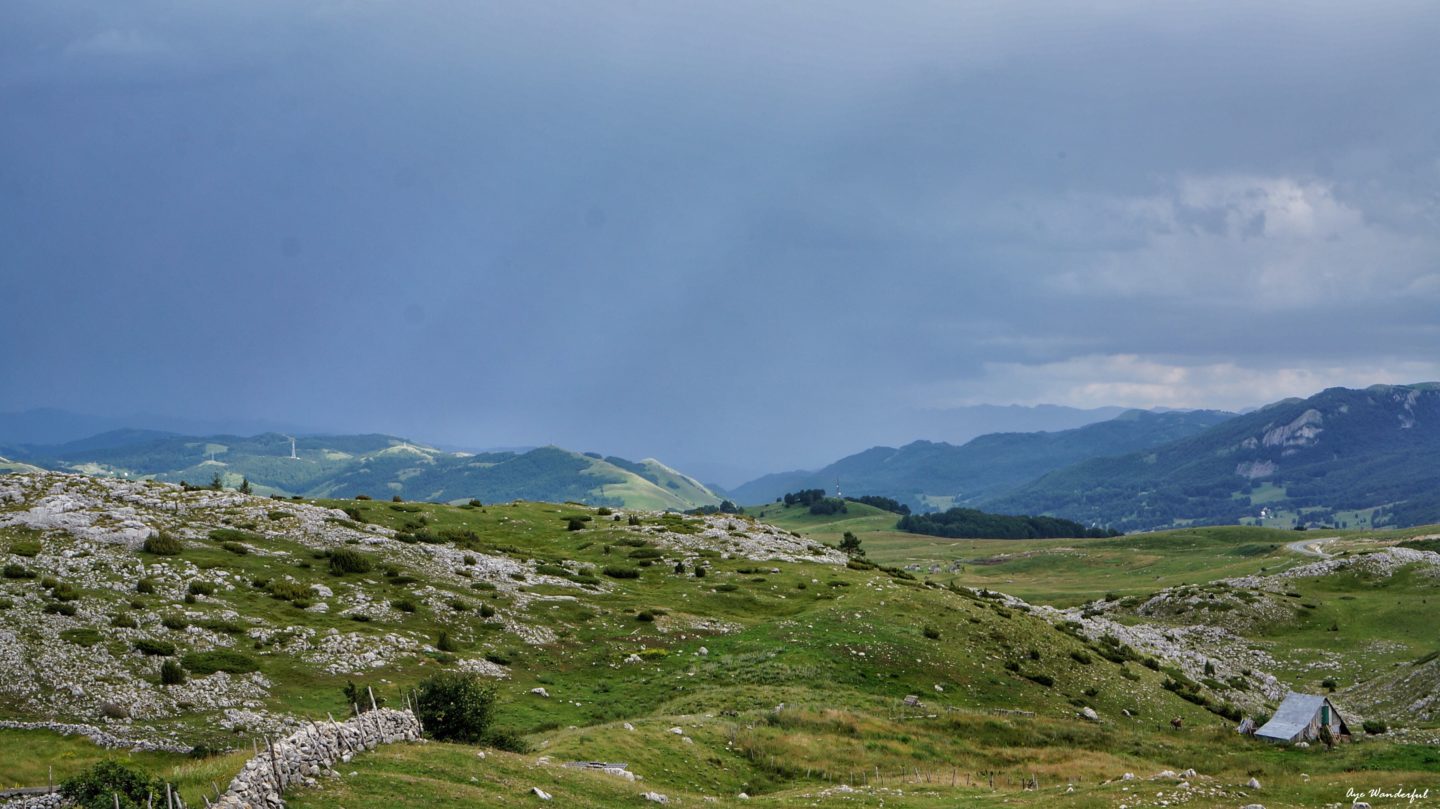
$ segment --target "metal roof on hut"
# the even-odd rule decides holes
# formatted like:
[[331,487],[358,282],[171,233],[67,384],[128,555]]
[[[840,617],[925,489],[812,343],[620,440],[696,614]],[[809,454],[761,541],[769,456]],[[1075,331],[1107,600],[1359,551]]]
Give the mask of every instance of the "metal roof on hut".
[[1334,736],[1349,735],[1349,728],[1334,705],[1324,696],[1293,693],[1287,695],[1270,720],[1254,733],[1257,737],[1280,742],[1310,742],[1320,738],[1320,727],[1329,726]]

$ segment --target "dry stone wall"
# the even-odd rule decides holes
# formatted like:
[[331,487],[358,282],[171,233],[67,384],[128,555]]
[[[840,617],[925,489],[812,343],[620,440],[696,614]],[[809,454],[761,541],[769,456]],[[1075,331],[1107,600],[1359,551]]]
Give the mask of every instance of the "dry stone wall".
[[345,722],[311,723],[288,737],[269,745],[247,763],[230,784],[228,790],[210,805],[215,809],[265,809],[284,806],[282,793],[293,786],[313,786],[339,762],[348,761],[354,753],[370,750],[381,744],[418,740],[421,735],[420,723],[411,711],[380,709],[366,712]]

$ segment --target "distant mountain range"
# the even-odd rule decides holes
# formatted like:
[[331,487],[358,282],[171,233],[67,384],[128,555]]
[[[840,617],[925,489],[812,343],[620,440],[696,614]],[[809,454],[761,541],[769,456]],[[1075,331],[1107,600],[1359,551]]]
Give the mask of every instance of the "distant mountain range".
[[257,492],[317,497],[367,495],[433,501],[567,500],[641,508],[685,510],[720,503],[722,496],[744,505],[768,503],[788,492],[809,489],[888,496],[923,512],[962,506],[1003,514],[1048,515],[1127,531],[1196,524],[1255,523],[1277,526],[1369,527],[1440,522],[1440,383],[1355,389],[1331,388],[1307,399],[1289,399],[1242,415],[1213,411],[1127,411],[1109,420],[1055,432],[993,433],[959,445],[927,441],[865,450],[818,470],[769,474],[725,493],[652,459],[638,461],[553,447],[472,453],[449,451],[387,435],[299,436],[292,459],[290,439],[282,434],[189,436],[147,429],[118,429],[63,443],[0,443],[0,472],[41,468],[207,484],[217,473],[228,487],[248,479]]
[[1131,529],[1190,523],[1213,524],[1247,522],[1319,524],[1341,527],[1412,525],[1440,520],[1440,383],[1376,387],[1359,390],[1332,388],[1306,399],[1289,399],[1228,420],[1196,434],[1146,450],[1112,457],[1097,457],[1051,472],[985,504],[986,509],[1012,513],[1044,513]]
[[1055,432],[997,433],[981,436],[959,446],[941,442],[917,441],[899,448],[876,447],[845,458],[817,471],[799,471],[768,475],[733,489],[729,495],[739,503],[767,503],[787,492],[816,488],[853,494],[876,494],[895,497],[917,509],[940,498],[954,505],[977,505],[1009,492],[1045,474],[1091,458],[1121,454],[1153,447],[1202,432],[1230,418],[1233,414],[1214,411],[1187,411],[1155,412],[1131,410],[1107,421]]
[[163,481],[208,484],[216,474],[230,488],[247,478],[256,492],[317,497],[367,495],[381,499],[398,495],[408,500],[461,501],[476,498],[489,502],[518,499],[581,502],[651,509],[687,509],[720,503],[719,497],[695,480],[655,460],[633,461],[548,447],[524,451],[478,453],[450,452],[387,435],[304,436],[296,439],[292,459],[290,438],[273,432],[250,437],[225,435],[181,436],[154,430],[116,430],[58,445],[0,447],[0,470],[23,471],[23,465],[101,475],[156,478]]

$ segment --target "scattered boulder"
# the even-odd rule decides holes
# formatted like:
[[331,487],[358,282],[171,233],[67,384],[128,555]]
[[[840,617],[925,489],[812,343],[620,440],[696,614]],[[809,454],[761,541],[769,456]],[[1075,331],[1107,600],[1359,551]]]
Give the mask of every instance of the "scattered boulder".
[[1093,708],[1086,706],[1080,711],[1080,715],[1084,718],[1091,721],[1099,721],[1099,717],[1097,713]]
[[552,795],[538,787],[531,787],[531,793],[542,801],[549,801],[552,799]]
[[668,804],[669,800],[666,795],[652,791],[643,793],[642,797],[648,801],[660,804]]
[[1256,790],[1261,789],[1261,784],[1257,779],[1252,777],[1247,783],[1246,785],[1249,789]]
[[544,698],[549,698],[550,696],[547,690],[543,687],[531,688],[530,693]]

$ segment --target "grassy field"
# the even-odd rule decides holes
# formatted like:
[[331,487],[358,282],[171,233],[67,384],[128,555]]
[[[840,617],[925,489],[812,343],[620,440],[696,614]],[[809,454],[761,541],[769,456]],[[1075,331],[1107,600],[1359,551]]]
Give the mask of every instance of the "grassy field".
[[[277,505],[260,521],[231,514],[231,530],[249,531],[254,552],[238,554],[219,537],[189,540],[178,557],[146,557],[148,569],[221,571],[240,584],[284,579],[326,586],[341,598],[414,605],[363,622],[334,609],[318,613],[254,584],[223,589],[181,605],[171,593],[96,588],[79,595],[86,615],[184,613],[191,626],[239,621],[254,629],[349,634],[386,646],[396,637],[420,644],[362,672],[330,673],[280,643],[235,642],[270,682],[263,709],[312,719],[346,712],[342,686],[355,679],[392,704],[430,673],[484,658],[504,665],[497,725],[522,733],[534,750],[526,756],[443,744],[398,745],[357,758],[320,789],[295,795],[295,806],[391,807],[532,804],[532,785],[578,806],[634,805],[640,792],[658,790],[683,803],[748,794],[758,804],[932,806],[997,804],[1112,806],[1135,797],[1118,776],[1197,768],[1192,805],[1240,805],[1250,776],[1265,781],[1268,807],[1337,802],[1348,785],[1440,782],[1435,748],[1371,737],[1333,751],[1279,749],[1236,737],[1219,712],[1228,696],[1217,690],[1208,709],[1161,687],[1173,675],[1163,662],[1107,649],[1025,610],[967,590],[984,587],[1059,606],[1266,571],[1313,561],[1283,547],[1297,534],[1256,528],[1199,529],[1106,540],[988,541],[936,540],[892,531],[894,516],[856,504],[839,520],[768,506],[764,517],[816,544],[854,530],[878,567],[744,558],[741,542],[759,529],[746,518],[722,519],[705,539],[700,522],[675,515],[630,516],[576,505],[521,503],[476,507],[340,500],[319,504],[347,509],[353,522],[427,533],[435,544],[387,543],[369,572],[337,575]],[[1303,619],[1258,630],[1253,641],[1275,652],[1282,677],[1311,686],[1318,674],[1299,653],[1308,648],[1356,659],[1352,669],[1337,668],[1349,686],[1363,667],[1392,665],[1428,651],[1425,615],[1434,580],[1403,572],[1385,583],[1346,577],[1300,582],[1297,600],[1314,604]],[[31,731],[0,731],[0,783],[34,785],[110,754],[78,739]],[[193,805],[212,780],[223,785],[245,757],[243,752],[195,760],[161,753],[124,757],[177,782]],[[256,734],[218,730],[212,713],[184,712],[137,723],[220,748],[248,749]],[[0,528],[6,559],[37,566],[61,539]],[[467,574],[460,552],[515,564],[506,588]],[[639,783],[561,766],[569,760],[623,761],[645,779]],[[0,597],[25,603],[42,583],[18,578],[0,583]],[[0,712],[22,720],[42,717],[0,689]],[[134,659],[124,642],[100,639],[114,659]],[[1334,547],[1359,551],[1372,541],[1350,533]],[[661,530],[697,543],[685,550],[658,540]],[[438,558],[455,560],[442,576],[420,577]],[[1147,794],[1176,792],[1174,781],[1145,782]],[[154,631],[184,646],[188,635]]]

